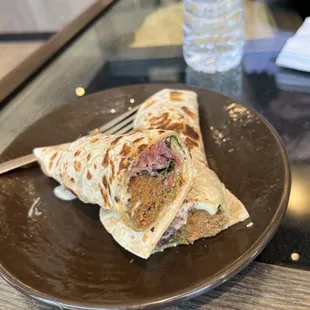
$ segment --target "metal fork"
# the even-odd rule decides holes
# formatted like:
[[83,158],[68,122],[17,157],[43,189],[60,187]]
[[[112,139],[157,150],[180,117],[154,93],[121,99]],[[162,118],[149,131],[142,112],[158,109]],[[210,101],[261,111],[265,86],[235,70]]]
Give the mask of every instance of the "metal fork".
[[[133,122],[136,113],[140,106],[139,105],[126,112],[120,115],[109,122],[100,127],[90,131],[89,134],[101,133],[106,135],[110,135],[115,134],[119,135],[131,132],[133,129]],[[0,175],[15,169],[34,162],[36,161],[36,157],[32,154],[28,154],[28,155],[4,162],[0,164]]]

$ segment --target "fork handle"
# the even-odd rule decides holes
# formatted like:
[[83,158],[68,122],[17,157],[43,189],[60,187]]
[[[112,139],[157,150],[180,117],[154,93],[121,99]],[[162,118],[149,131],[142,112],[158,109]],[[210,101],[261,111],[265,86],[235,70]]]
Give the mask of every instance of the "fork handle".
[[0,164],[0,175],[4,173],[15,169],[31,163],[36,161],[36,157],[32,154],[31,154],[24,156],[11,160],[5,162]]

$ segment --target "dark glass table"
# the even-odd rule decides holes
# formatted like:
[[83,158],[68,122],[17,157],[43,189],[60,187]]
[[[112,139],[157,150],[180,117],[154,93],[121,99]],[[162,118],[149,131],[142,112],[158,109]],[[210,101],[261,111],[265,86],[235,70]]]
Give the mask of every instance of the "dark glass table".
[[[221,287],[179,307],[197,307],[208,309],[231,309],[229,302],[236,301],[235,309],[248,309],[251,305],[256,309],[262,309],[268,306],[281,309],[306,309],[310,304],[310,299],[308,295],[310,274],[310,113],[310,74],[279,68],[275,64],[275,59],[286,41],[300,25],[301,21],[289,8],[283,9],[277,21],[284,29],[275,29],[272,24],[263,23],[269,8],[249,1],[245,1],[245,25],[247,38],[242,65],[228,72],[209,75],[196,72],[187,67],[182,56],[181,41],[182,5],[177,1],[140,1],[130,0],[117,2],[104,8],[110,1],[101,1],[101,5],[93,8],[89,18],[84,14],[84,23],[79,34],[71,40],[65,40],[40,65],[40,70],[31,72],[31,76],[20,85],[4,100],[0,113],[0,154],[17,135],[38,119],[60,106],[68,104],[77,99],[76,88],[81,87],[89,94],[107,88],[136,83],[169,82],[180,82],[213,90],[226,95],[254,108],[267,118],[281,136],[287,149],[292,171],[292,190],[287,213],[278,231],[266,248],[250,267]],[[52,309],[19,294],[0,279],[0,309]],[[291,288],[291,292],[277,301],[274,296]],[[288,27],[286,17],[295,20]],[[260,18],[251,15],[254,9]],[[295,301],[294,294],[299,296],[299,301]],[[4,84],[0,82],[0,91]]]

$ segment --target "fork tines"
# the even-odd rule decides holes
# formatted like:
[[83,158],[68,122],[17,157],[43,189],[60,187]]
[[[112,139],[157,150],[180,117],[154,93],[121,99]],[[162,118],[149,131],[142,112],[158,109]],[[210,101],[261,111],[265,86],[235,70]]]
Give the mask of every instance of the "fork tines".
[[94,134],[99,133],[99,132],[107,135],[116,134],[123,134],[131,132],[133,129],[133,121],[135,117],[135,115],[141,104],[134,107],[130,110],[120,115],[109,122],[105,124],[100,127],[93,130],[88,133],[90,134]]

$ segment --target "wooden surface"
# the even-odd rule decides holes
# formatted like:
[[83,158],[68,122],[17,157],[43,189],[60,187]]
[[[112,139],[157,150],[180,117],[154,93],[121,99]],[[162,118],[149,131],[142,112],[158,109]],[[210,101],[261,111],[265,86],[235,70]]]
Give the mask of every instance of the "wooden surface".
[[44,42],[31,42],[18,42],[0,43],[0,80],[6,76],[10,72],[15,68],[25,59],[39,48]]
[[[181,309],[232,310],[297,310],[310,309],[310,298],[309,294],[310,282],[310,272],[259,263],[253,263],[233,278],[219,287],[194,299],[183,302],[177,306],[169,307],[165,309],[177,310]],[[59,308],[46,305],[31,299],[23,295],[7,284],[0,277],[0,310],[54,310]]]
[[7,1],[0,1],[0,33],[33,32],[56,32],[97,0],[19,0],[11,0]]
[[52,37],[42,46],[9,74],[0,81],[0,104],[7,97],[28,78],[35,72],[67,43],[71,40],[94,19],[107,7],[114,1],[112,0],[99,0],[91,6],[83,13],[59,32]]

